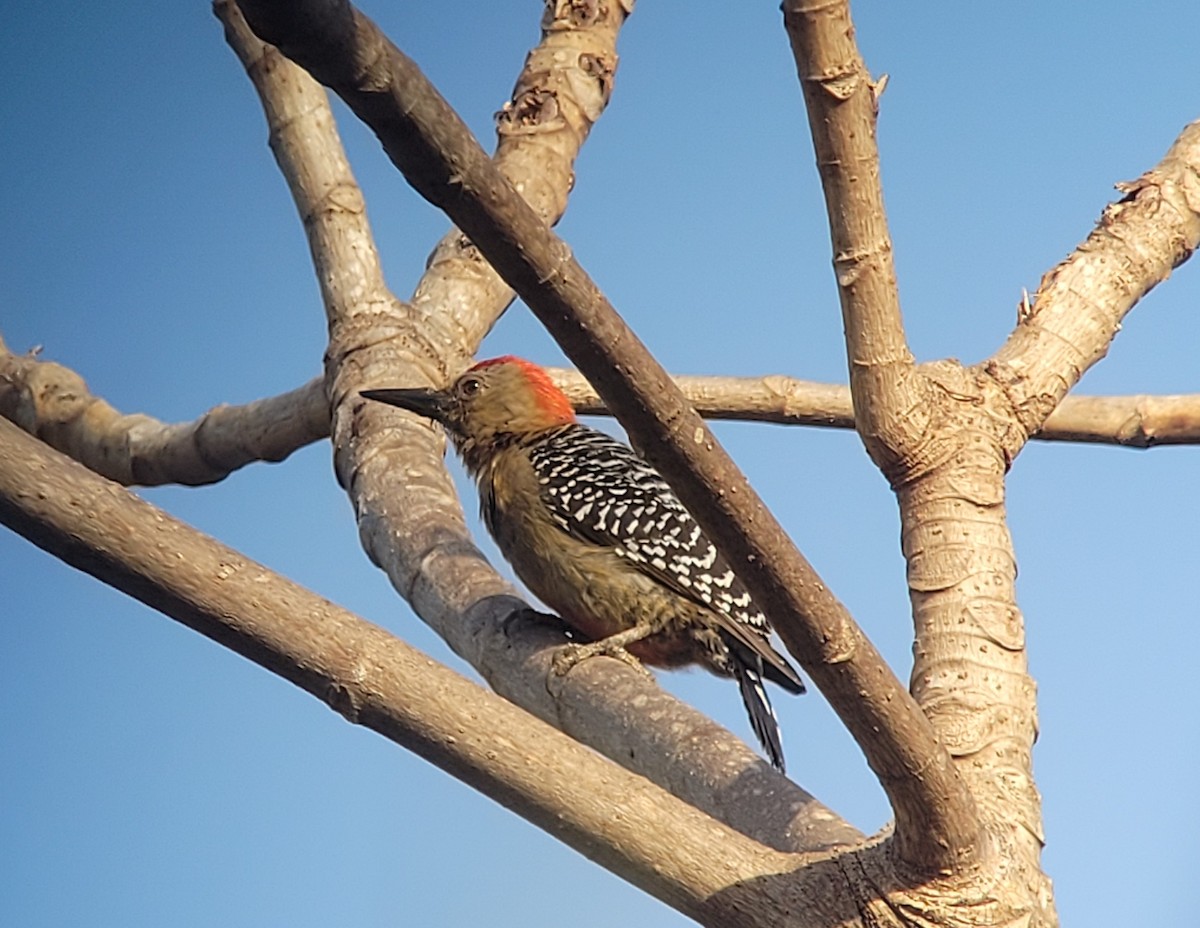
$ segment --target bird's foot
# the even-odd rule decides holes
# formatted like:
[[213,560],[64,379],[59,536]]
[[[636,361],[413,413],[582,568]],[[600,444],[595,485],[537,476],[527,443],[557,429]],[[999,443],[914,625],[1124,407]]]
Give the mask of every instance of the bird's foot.
[[552,668],[556,676],[564,676],[577,664],[592,657],[599,656],[609,656],[622,661],[640,673],[653,680],[653,675],[638,659],[625,648],[623,642],[605,639],[587,644],[571,644],[561,647],[554,656]]

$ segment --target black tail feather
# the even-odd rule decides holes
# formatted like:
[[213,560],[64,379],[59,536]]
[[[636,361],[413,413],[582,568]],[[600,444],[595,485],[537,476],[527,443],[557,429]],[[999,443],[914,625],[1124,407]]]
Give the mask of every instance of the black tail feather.
[[782,656],[777,654],[771,649],[777,663],[767,660],[763,661],[762,671],[766,679],[795,695],[803,695],[806,691],[805,684],[793,667]]
[[785,763],[778,721],[765,688],[762,661],[758,654],[749,660],[737,659],[733,660],[737,682],[755,734],[773,767],[781,773],[785,773]]

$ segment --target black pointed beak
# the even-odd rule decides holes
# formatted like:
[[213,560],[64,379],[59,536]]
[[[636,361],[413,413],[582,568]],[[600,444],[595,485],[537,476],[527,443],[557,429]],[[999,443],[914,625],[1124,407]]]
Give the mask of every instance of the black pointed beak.
[[440,391],[422,388],[410,388],[408,389],[381,389],[360,391],[360,396],[404,409],[426,418],[443,423],[449,410],[448,396]]

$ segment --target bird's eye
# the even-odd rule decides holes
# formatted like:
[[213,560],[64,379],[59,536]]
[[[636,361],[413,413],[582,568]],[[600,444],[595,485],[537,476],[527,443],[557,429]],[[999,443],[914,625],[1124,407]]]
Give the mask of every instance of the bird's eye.
[[481,381],[477,378],[472,377],[466,379],[461,382],[459,389],[462,396],[467,397],[473,396],[479,392],[481,388]]

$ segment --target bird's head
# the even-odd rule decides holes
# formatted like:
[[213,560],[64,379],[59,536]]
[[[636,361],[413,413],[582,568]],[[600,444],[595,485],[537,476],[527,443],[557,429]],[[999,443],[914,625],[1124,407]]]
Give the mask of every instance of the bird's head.
[[468,369],[443,391],[419,388],[362,390],[363,397],[393,405],[438,422],[446,428],[470,465],[471,451],[478,447],[510,443],[574,421],[575,415],[569,399],[557,388],[543,369],[532,363],[513,356],[505,356],[481,362]]

